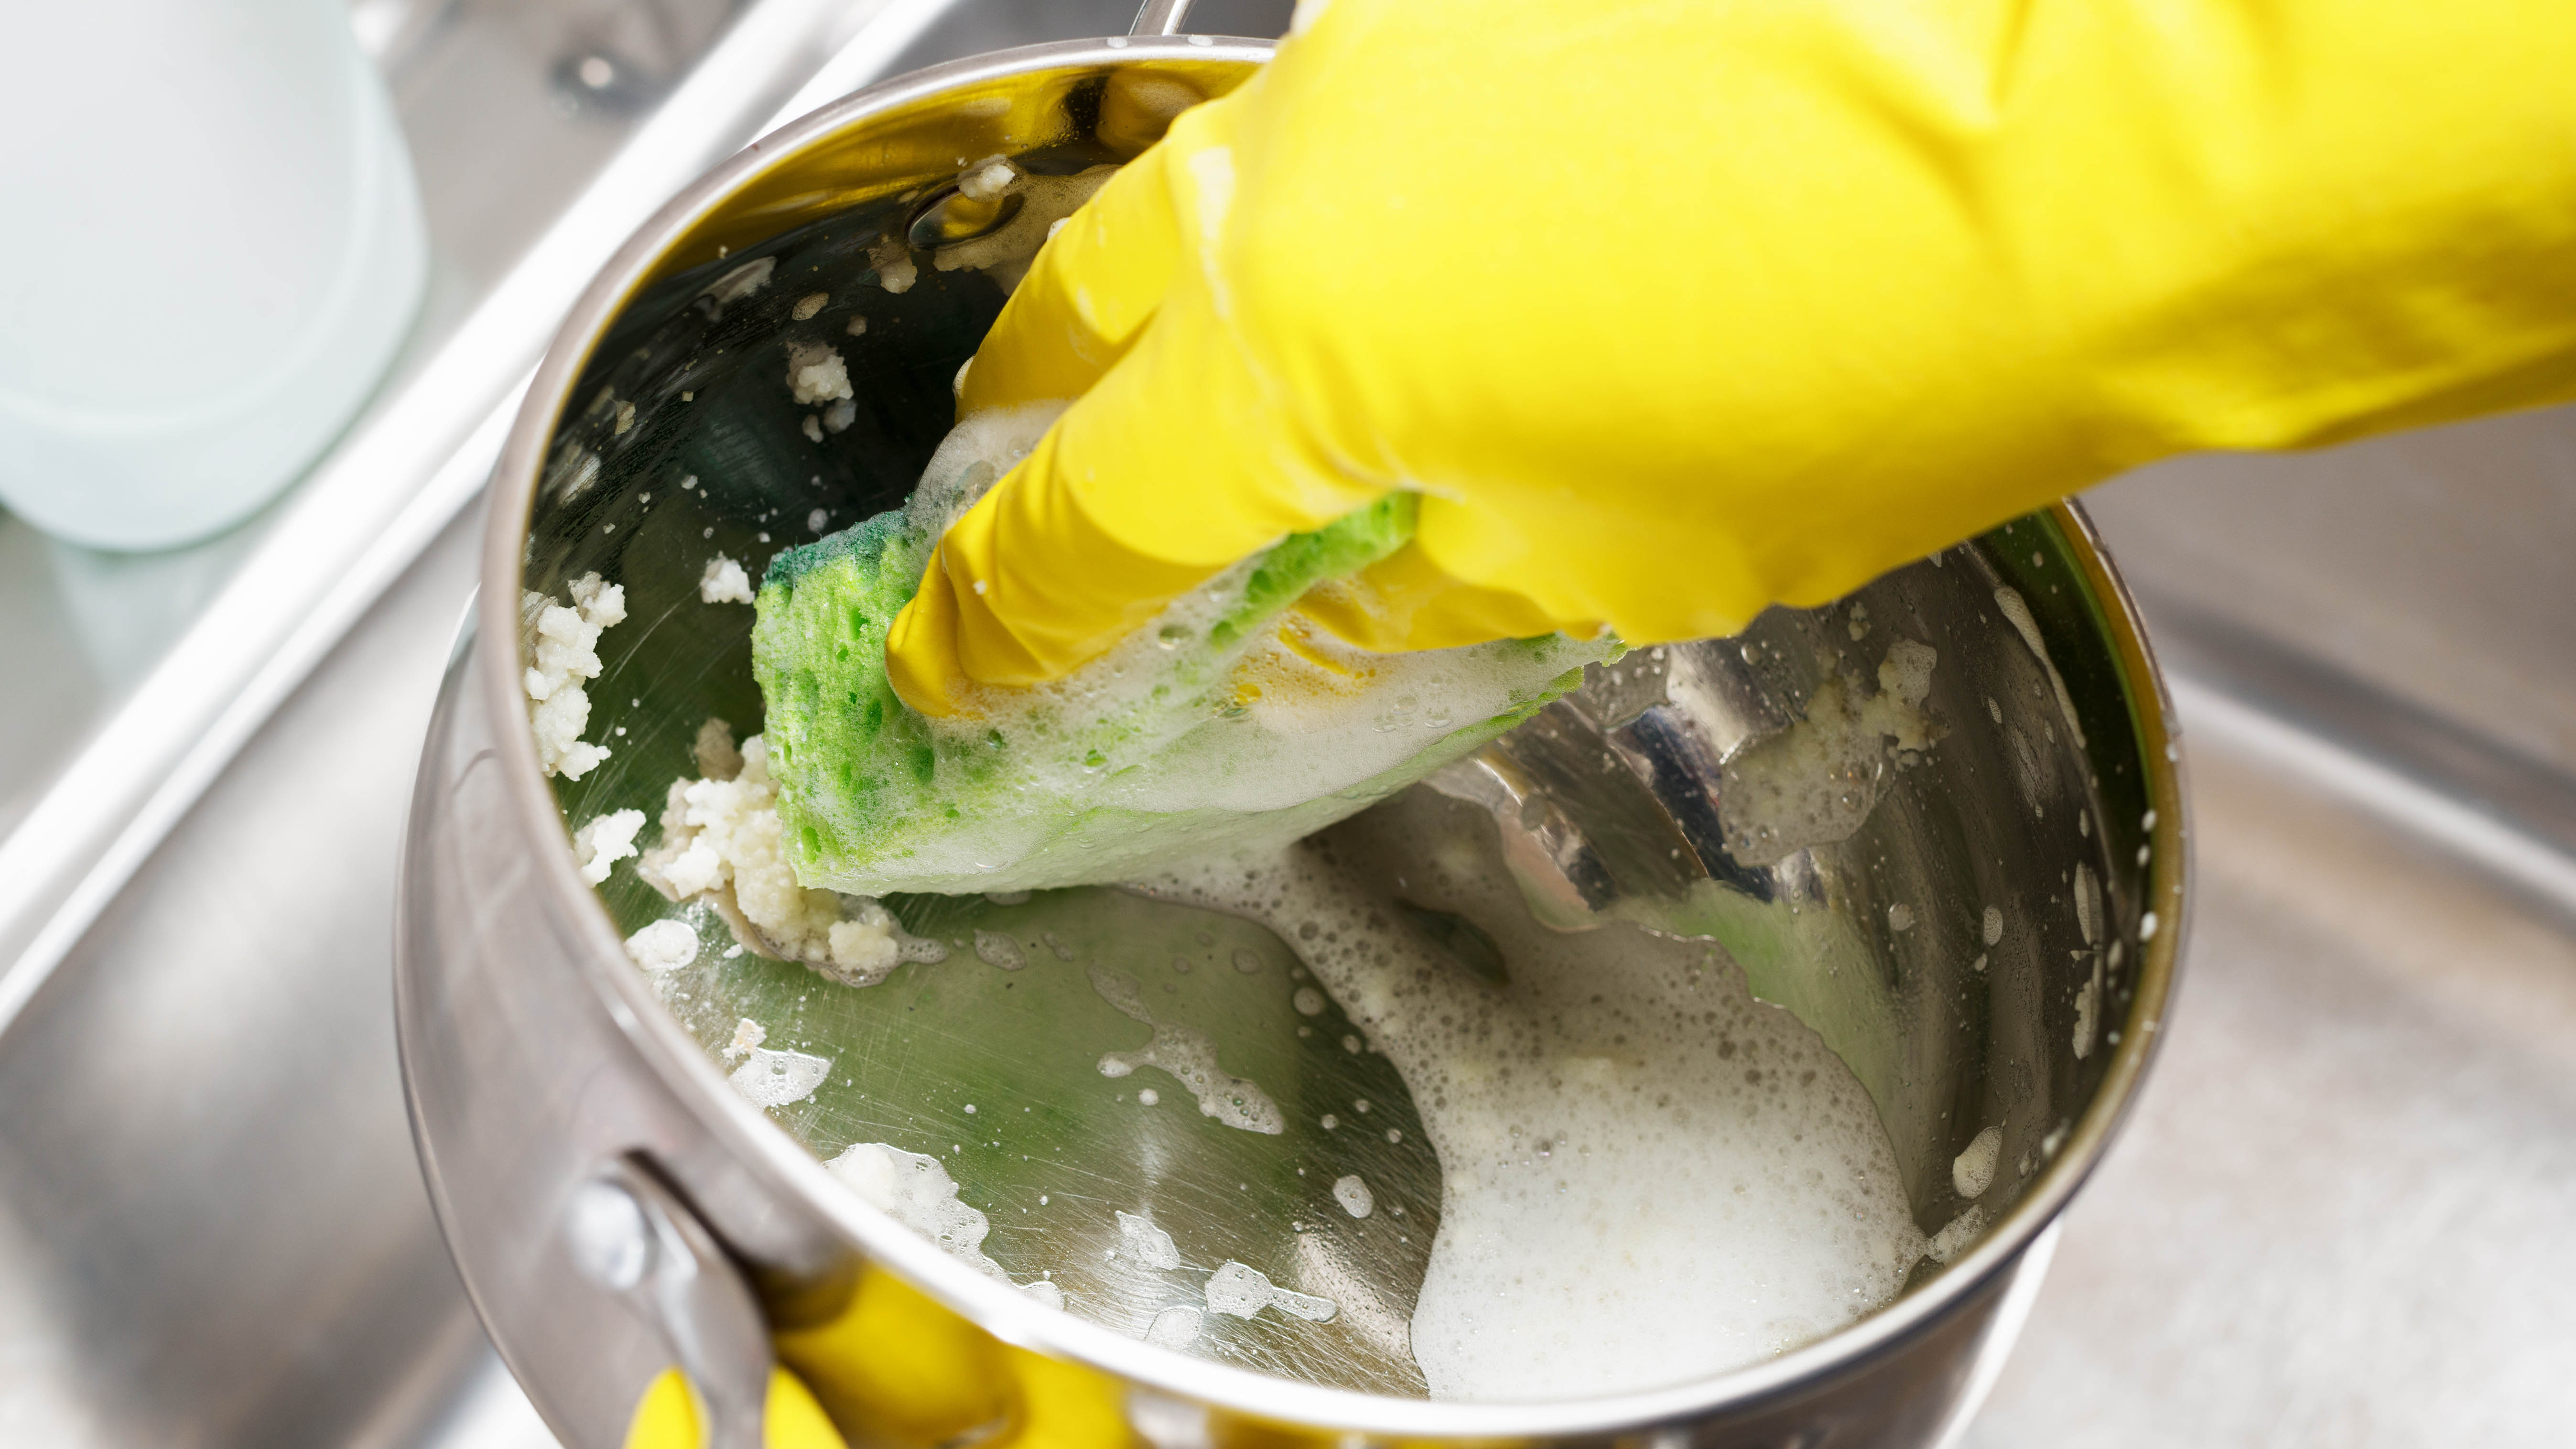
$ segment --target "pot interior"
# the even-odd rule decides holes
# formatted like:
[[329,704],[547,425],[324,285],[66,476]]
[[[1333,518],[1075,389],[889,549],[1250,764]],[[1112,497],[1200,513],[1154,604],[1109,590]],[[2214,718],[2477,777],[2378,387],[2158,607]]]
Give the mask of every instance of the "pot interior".
[[[1818,610],[1773,609],[1739,638],[1633,652],[1474,757],[1332,829],[1316,847],[1373,932],[1442,977],[1431,1000],[1470,1003],[1586,953],[1641,963],[1736,1013],[1787,1012],[1840,1062],[1874,1114],[1918,1249],[1895,1291],[1920,1292],[2039,1184],[2120,1055],[2154,927],[2149,891],[2179,881],[2151,811],[2171,783],[2142,656],[2121,651],[2121,605],[2066,511],[2020,519]],[[989,1225],[979,1248],[1016,1283],[1051,1282],[1065,1309],[1183,1352],[1315,1383],[1409,1396],[1430,1390],[1409,1335],[1444,1210],[1443,1166],[1419,1091],[1315,978],[1317,944],[1231,911],[1115,888],[886,901],[907,930],[947,949],[862,989],[748,948],[707,901],[674,904],[622,865],[597,890],[621,934],[680,919],[700,943],[694,958],[652,975],[664,1005],[748,1093],[785,1097],[767,1115],[822,1159],[871,1142],[934,1160]],[[953,418],[952,381],[1005,301],[1011,265],[942,267],[1002,212],[959,216],[941,208],[961,169],[998,153],[1030,177],[1070,177],[1132,156],[1179,101],[1225,89],[1242,67],[1159,63],[1153,69],[1053,68],[952,89],[810,145],[684,233],[597,343],[558,428],[528,526],[524,588],[559,601],[590,572],[625,588],[628,619],[603,637],[587,738],[611,753],[582,779],[554,781],[569,829],[632,808],[654,844],[673,781],[695,776],[707,720],[750,738],[764,718],[750,663],[751,607],[702,601],[705,568],[720,553],[757,580],[775,553],[902,503]],[[1200,1110],[1181,1074],[1148,1066],[1105,1075],[1104,1056],[1145,1052],[1174,1024],[1212,1041],[1224,1072],[1260,1085],[1282,1130],[1244,1131]],[[821,345],[841,357],[854,394],[843,411],[795,400],[790,357]],[[1212,1276],[1241,1263],[1287,1294],[1248,1318],[1213,1310]],[[1903,729],[1850,725],[1929,664]],[[1842,1319],[1771,1323],[1755,1357],[1834,1331]],[[1529,1161],[1570,1142],[1527,1122]]]

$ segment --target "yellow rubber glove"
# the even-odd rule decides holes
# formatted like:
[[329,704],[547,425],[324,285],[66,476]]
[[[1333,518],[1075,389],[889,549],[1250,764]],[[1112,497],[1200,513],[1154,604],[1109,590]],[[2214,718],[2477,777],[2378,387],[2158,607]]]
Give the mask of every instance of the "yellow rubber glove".
[[1016,686],[1063,675],[1224,565],[1398,488],[1423,494],[1414,543],[1304,611],[1357,645],[1394,650],[1607,625],[1631,644],[1732,633],[1769,603],[1820,604],[1894,566],[2124,469],[2180,450],[2299,446],[2576,395],[2576,7],[2493,0],[1316,0],[1260,78],[1183,116],[1042,251],[965,379],[966,409],[1078,397],[1037,451],[952,529],[890,640],[890,673],[916,708],[950,714],[962,677]]
[[[868,1444],[928,1449],[969,1437],[989,1449],[1130,1449],[1135,1441],[1123,1413],[1123,1390],[1100,1373],[1002,1343],[890,1273],[865,1270],[848,1303],[828,1322],[775,1334],[778,1359],[767,1401],[766,1439],[770,1449],[846,1449],[836,1421]],[[700,1449],[701,1429],[694,1400],[676,1367],[658,1377],[638,1404],[625,1449]]]

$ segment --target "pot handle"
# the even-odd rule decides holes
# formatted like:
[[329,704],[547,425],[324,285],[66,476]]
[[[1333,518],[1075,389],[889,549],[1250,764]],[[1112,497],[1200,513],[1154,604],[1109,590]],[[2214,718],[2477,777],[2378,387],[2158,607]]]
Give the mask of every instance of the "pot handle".
[[1133,36],[1166,36],[1183,34],[1193,0],[1144,0],[1128,33]]
[[764,1449],[765,1409],[774,1360],[768,1325],[745,1277],[689,1207],[640,1158],[615,1159],[573,1192],[566,1209],[565,1229],[576,1264],[587,1280],[625,1299],[656,1327],[701,1406],[705,1449]]

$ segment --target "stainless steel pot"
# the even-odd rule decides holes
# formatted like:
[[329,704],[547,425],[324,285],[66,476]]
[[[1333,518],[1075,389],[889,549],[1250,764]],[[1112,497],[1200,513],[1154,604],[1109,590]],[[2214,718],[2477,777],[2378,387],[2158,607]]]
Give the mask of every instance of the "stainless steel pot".
[[[2009,1342],[2046,1254],[2046,1230],[2103,1151],[2154,1048],[2173,980],[2187,867],[2176,741],[2152,659],[2130,603],[2079,512],[2061,505],[1885,579],[1834,609],[1770,614],[1743,638],[1642,653],[1442,778],[1442,789],[1493,811],[1497,845],[1555,926],[1582,929],[1606,915],[1728,940],[1760,993],[1799,1012],[1851,1065],[1878,1103],[1923,1229],[1961,1223],[1951,1159],[1989,1122],[2005,1133],[1995,1187],[1892,1304],[1849,1327],[1762,1364],[1651,1392],[1525,1405],[1460,1404],[1329,1387],[1184,1356],[1039,1305],[942,1254],[834,1182],[793,1123],[749,1103],[622,949],[626,922],[580,876],[568,846],[566,817],[657,801],[684,739],[709,712],[754,719],[738,626],[690,603],[700,543],[758,557],[803,534],[810,509],[842,523],[897,496],[946,422],[947,380],[999,303],[915,252],[922,292],[850,345],[853,372],[886,407],[801,452],[799,415],[723,393],[743,357],[774,353],[808,274],[829,297],[886,272],[885,235],[936,242],[982,223],[941,209],[960,166],[998,152],[1057,172],[1134,152],[1179,103],[1239,84],[1268,54],[1263,42],[1147,34],[1000,53],[887,81],[805,118],[718,169],[649,222],[584,295],[536,378],[497,472],[475,627],[454,658],[427,746],[408,835],[396,992],[404,1075],[430,1192],[466,1283],[501,1353],[567,1445],[616,1444],[645,1382],[675,1361],[701,1386],[719,1443],[756,1444],[770,1326],[818,1322],[867,1274],[895,1274],[974,1329],[1085,1371],[1120,1394],[1136,1437],[1161,1445],[1425,1441],[1802,1445],[1927,1444],[1957,1430]],[[1874,656],[1893,632],[1931,641],[1943,658],[1928,705],[1948,733],[1934,748],[1847,781],[1863,797],[1843,837],[1773,845],[1728,836],[1730,767],[1792,725],[1822,678]],[[628,760],[569,790],[541,776],[520,682],[520,600],[598,568],[626,581],[640,606],[594,690]],[[1010,1434],[1007,1418],[935,1432],[851,1425],[864,1439],[926,1443]],[[1574,759],[1609,763],[1616,790],[1575,783]]]

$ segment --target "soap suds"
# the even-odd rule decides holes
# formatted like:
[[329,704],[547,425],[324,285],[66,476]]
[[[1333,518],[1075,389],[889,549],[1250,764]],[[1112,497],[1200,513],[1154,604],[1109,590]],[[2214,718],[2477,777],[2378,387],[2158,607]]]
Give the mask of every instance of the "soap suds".
[[1374,1197],[1366,1182],[1356,1173],[1337,1178],[1332,1189],[1335,1199],[1353,1219],[1366,1219],[1374,1210]]
[[1154,1224],[1149,1217],[1115,1210],[1114,1215],[1119,1228],[1124,1249],[1130,1256],[1148,1268],[1169,1270],[1182,1268],[1183,1261],[1170,1234]]
[[809,1096],[829,1077],[832,1060],[800,1052],[754,1048],[748,1049],[748,1059],[729,1076],[729,1083],[737,1092],[757,1106],[765,1108],[786,1107]]
[[1027,965],[1024,950],[1016,940],[1002,932],[978,929],[974,932],[973,945],[976,956],[987,964],[1005,971],[1019,971]]
[[1999,1125],[1990,1125],[1982,1130],[1953,1161],[1953,1187],[1962,1198],[1978,1198],[1991,1185],[2004,1138]]
[[721,720],[711,720],[698,737],[698,764],[705,778],[674,780],[667,794],[660,842],[637,861],[636,874],[672,900],[703,899],[732,926],[740,943],[764,956],[801,962],[830,978],[854,986],[874,985],[905,961],[932,963],[946,958],[939,943],[910,936],[884,907],[872,899],[801,887],[787,859],[763,742],[757,735],[736,748]]
[[[1409,1335],[1433,1398],[1491,1401],[1576,1397],[1681,1382],[1768,1357],[1836,1330],[1890,1300],[1925,1251],[1887,1135],[1865,1090],[1820,1038],[1784,1010],[1754,1001],[1732,966],[1717,974],[1651,949],[1628,927],[1559,936],[1533,929],[1500,991],[1445,960],[1423,937],[1386,927],[1368,885],[1311,842],[1272,857],[1211,864],[1158,890],[1264,921],[1299,954],[1406,1081],[1443,1168],[1441,1220]],[[1457,885],[1500,910],[1520,908],[1508,871],[1492,850],[1471,860],[1436,851],[1416,883],[1441,871],[1475,876]]]
[[[880,1143],[853,1144],[824,1166],[853,1192],[944,1251],[988,1277],[1008,1283],[1009,1275],[980,1248],[990,1230],[986,1214],[960,1200],[958,1185],[938,1159]],[[1063,1307],[1062,1291],[1050,1280],[1018,1285],[1024,1293],[1052,1307]]]
[[1276,1287],[1263,1273],[1230,1259],[1212,1275],[1204,1290],[1209,1309],[1249,1320],[1266,1308],[1276,1308],[1286,1314],[1315,1323],[1331,1322],[1338,1310],[1332,1300]]
[[1160,1310],[1152,1320],[1145,1335],[1145,1341],[1156,1346],[1177,1350],[1185,1349],[1199,1337],[1204,1316],[1199,1309],[1176,1305]]
[[1945,730],[1923,711],[1938,655],[1930,646],[1900,636],[1894,639],[1876,673],[1877,692],[1864,697],[1830,667],[1808,701],[1804,720],[1742,748],[1721,767],[1720,804],[1728,853],[1746,866],[1770,866],[1806,848],[1846,840],[1859,831],[1880,799],[1891,771],[1936,742]]
[[2048,653],[2043,637],[2025,600],[2017,591],[2009,587],[1998,587],[1993,594],[1999,609],[2045,670],[2059,707],[2059,711],[2079,751],[2086,742],[2070,692]]
[[1122,1014],[1153,1029],[1151,1041],[1141,1050],[1103,1054],[1097,1066],[1102,1075],[1121,1079],[1142,1066],[1164,1071],[1193,1094],[1202,1114],[1231,1127],[1271,1136],[1285,1132],[1285,1118],[1271,1097],[1255,1083],[1223,1072],[1214,1043],[1204,1033],[1179,1024],[1158,1022],[1146,1008],[1140,986],[1132,976],[1095,965],[1087,970],[1094,989]]
[[1987,1221],[1986,1208],[1981,1204],[1972,1204],[1930,1239],[1924,1253],[1935,1262],[1946,1264],[1970,1247],[1983,1232]]
[[626,619],[623,587],[604,583],[598,573],[591,571],[567,585],[574,604],[568,608],[547,595],[529,590],[521,596],[523,687],[531,703],[530,715],[540,767],[546,775],[578,780],[609,756],[609,747],[579,740],[589,721],[590,704],[582,682],[596,679],[604,667],[595,649],[602,633]]

